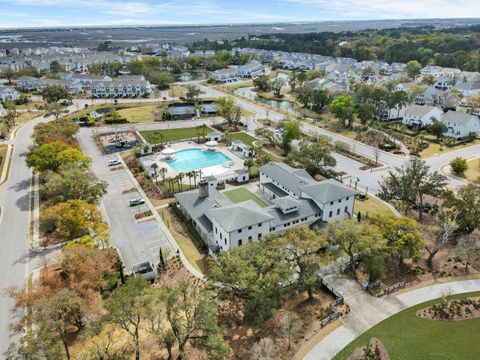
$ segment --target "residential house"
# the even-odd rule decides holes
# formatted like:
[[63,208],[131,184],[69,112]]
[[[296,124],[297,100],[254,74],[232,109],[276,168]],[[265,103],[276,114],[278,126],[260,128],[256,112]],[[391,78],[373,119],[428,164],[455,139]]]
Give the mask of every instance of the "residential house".
[[101,81],[93,82],[91,86],[91,94],[93,98],[125,98],[144,97],[148,96],[151,92],[151,86],[150,82],[143,80],[122,80],[114,79],[110,81]]
[[229,83],[238,81],[239,78],[237,69],[233,68],[227,68],[225,69],[215,70],[212,74],[213,77],[215,81],[223,83]]
[[261,63],[256,60],[253,60],[248,63],[244,65],[238,67],[238,76],[244,78],[254,78],[264,73],[264,67]]
[[66,90],[66,92],[70,95],[75,95],[81,92],[82,90],[82,86],[78,81],[74,80],[67,80],[47,79],[41,79],[42,87],[42,89],[49,86],[57,86],[62,88]]
[[404,117],[402,121],[405,125],[410,126],[416,126],[422,128],[427,126],[431,124],[434,117],[439,120],[442,118],[443,112],[440,108],[432,106],[424,105],[425,106],[417,105],[411,105],[405,109]]
[[434,86],[437,89],[443,91],[451,90],[453,86],[453,81],[452,77],[446,76],[441,76],[437,78],[435,83]]
[[468,137],[470,134],[480,132],[480,118],[475,115],[457,111],[449,111],[444,114],[441,120],[449,129],[445,132],[445,136],[452,137],[456,139]]
[[17,79],[17,86],[21,91],[28,92],[40,92],[43,88],[43,84],[41,80],[39,78],[27,76],[23,76]]
[[0,101],[3,102],[10,100],[14,100],[18,99],[20,95],[19,95],[18,91],[11,87],[7,86],[1,86],[0,84]]
[[295,169],[283,163],[269,163],[260,169],[260,187],[263,192],[271,197],[271,205],[263,208],[251,200],[234,204],[206,181],[201,182],[198,189],[176,194],[175,198],[179,209],[198,231],[208,245],[212,252],[216,253],[234,248],[251,241],[259,241],[266,235],[270,233],[279,233],[289,228],[303,224],[313,226],[324,226],[326,222],[352,216],[356,191],[334,180],[316,181],[303,169]]
[[456,82],[455,87],[458,90],[465,96],[471,96],[480,95],[480,75],[475,76],[470,78],[464,77],[460,80]]

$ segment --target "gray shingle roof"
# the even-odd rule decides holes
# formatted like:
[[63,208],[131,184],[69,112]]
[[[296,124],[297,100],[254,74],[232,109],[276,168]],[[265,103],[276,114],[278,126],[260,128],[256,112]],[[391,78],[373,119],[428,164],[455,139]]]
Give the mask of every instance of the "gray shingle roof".
[[418,117],[422,117],[424,116],[434,109],[436,107],[424,105],[426,106],[418,105],[411,105],[405,109],[405,114],[413,115],[414,116]]
[[211,209],[218,208],[231,205],[231,201],[229,200],[222,194],[212,187],[209,187],[209,196],[204,198],[199,198],[199,189],[195,189],[190,191],[175,194],[175,198],[180,204],[189,214],[194,220],[202,222],[200,218],[204,216],[205,212]]
[[300,188],[303,186],[316,183],[316,181],[303,169],[297,169],[293,168],[286,164],[278,162],[271,162],[259,168],[261,172],[278,182],[281,185],[290,191],[296,194],[300,195]]
[[297,220],[305,217],[309,217],[317,214],[322,213],[322,210],[316,205],[314,201],[307,199],[302,199],[298,201],[298,206],[296,211],[285,213],[277,206],[272,206],[268,208],[268,212],[273,218],[269,224],[274,227],[285,223],[291,220]]
[[213,219],[221,225],[225,230],[229,232],[274,219],[267,212],[252,200],[247,200],[247,201],[215,209],[208,210],[206,213],[207,217]]
[[476,116],[474,115],[461,112],[453,111],[449,110],[446,114],[443,115],[442,121],[445,123],[452,123],[460,125],[466,125],[472,118],[476,118]]
[[323,204],[333,201],[351,196],[354,196],[357,192],[333,179],[329,179],[318,183],[302,187],[301,190],[315,200],[316,200]]

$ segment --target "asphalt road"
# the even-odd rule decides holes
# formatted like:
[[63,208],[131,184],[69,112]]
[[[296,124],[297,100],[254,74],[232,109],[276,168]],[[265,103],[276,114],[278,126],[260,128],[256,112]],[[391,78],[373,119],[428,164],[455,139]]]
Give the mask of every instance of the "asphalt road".
[[[26,166],[25,159],[21,156],[31,143],[31,136],[34,126],[40,122],[45,121],[45,117],[40,117],[25,125],[18,130],[16,138],[9,142],[15,145],[9,179],[0,187],[0,205],[3,209],[0,221],[0,292],[2,296],[8,287],[24,285],[29,262],[28,242],[31,170]],[[11,340],[8,327],[14,318],[11,312],[12,301],[6,296],[0,299],[0,355],[6,350]]]

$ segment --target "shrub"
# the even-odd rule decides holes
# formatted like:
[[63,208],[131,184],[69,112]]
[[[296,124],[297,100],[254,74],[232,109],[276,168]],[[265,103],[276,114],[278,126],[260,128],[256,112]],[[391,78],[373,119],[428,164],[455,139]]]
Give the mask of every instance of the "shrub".
[[453,173],[459,175],[463,176],[465,172],[468,168],[468,164],[466,159],[460,157],[456,157],[458,158],[453,159],[450,163],[451,168]]

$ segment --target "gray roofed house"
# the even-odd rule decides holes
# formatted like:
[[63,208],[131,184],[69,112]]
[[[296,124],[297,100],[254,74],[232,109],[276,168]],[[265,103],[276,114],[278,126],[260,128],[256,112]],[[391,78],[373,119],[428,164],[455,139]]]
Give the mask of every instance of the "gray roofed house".
[[458,81],[455,85],[455,88],[459,90],[464,96],[470,96],[479,95],[480,93],[480,75],[475,76],[469,79],[466,78]]
[[267,213],[257,204],[252,200],[247,200],[247,201],[218,208],[211,209],[206,212],[206,216],[212,220],[216,221],[220,225],[227,231],[230,232],[273,219],[273,217]]
[[476,133],[480,131],[480,121],[479,117],[475,115],[457,111],[451,111],[451,110],[444,114],[441,120],[448,128],[444,135],[458,139],[468,137],[472,133]]
[[337,181],[332,179],[328,179],[315,184],[304,186],[301,189],[303,193],[309,196],[313,199],[318,201],[324,204],[327,203],[338,200],[340,198],[345,198],[349,196],[354,196],[356,193],[356,191],[342,184]]
[[295,196],[300,196],[301,192],[300,188],[303,186],[316,183],[316,181],[303,169],[295,169],[283,163],[277,162],[271,162],[263,166],[262,166],[260,170],[263,175],[274,180],[273,184],[280,188],[282,190]]
[[405,109],[403,120],[403,124],[410,126],[415,126],[424,127],[428,125],[432,122],[432,118],[441,119],[443,112],[440,108],[432,106],[423,105],[411,105]]
[[260,190],[272,198],[270,206],[262,207],[252,200],[248,200],[234,204],[206,181],[198,185],[200,188],[175,195],[178,207],[189,221],[193,224],[214,253],[239,246],[246,242],[261,239],[264,235],[283,231],[291,227],[303,224],[312,226],[323,225],[328,221],[350,217],[353,212],[356,191],[335,180],[316,181],[303,169],[295,169],[283,163],[272,162],[260,167]]

